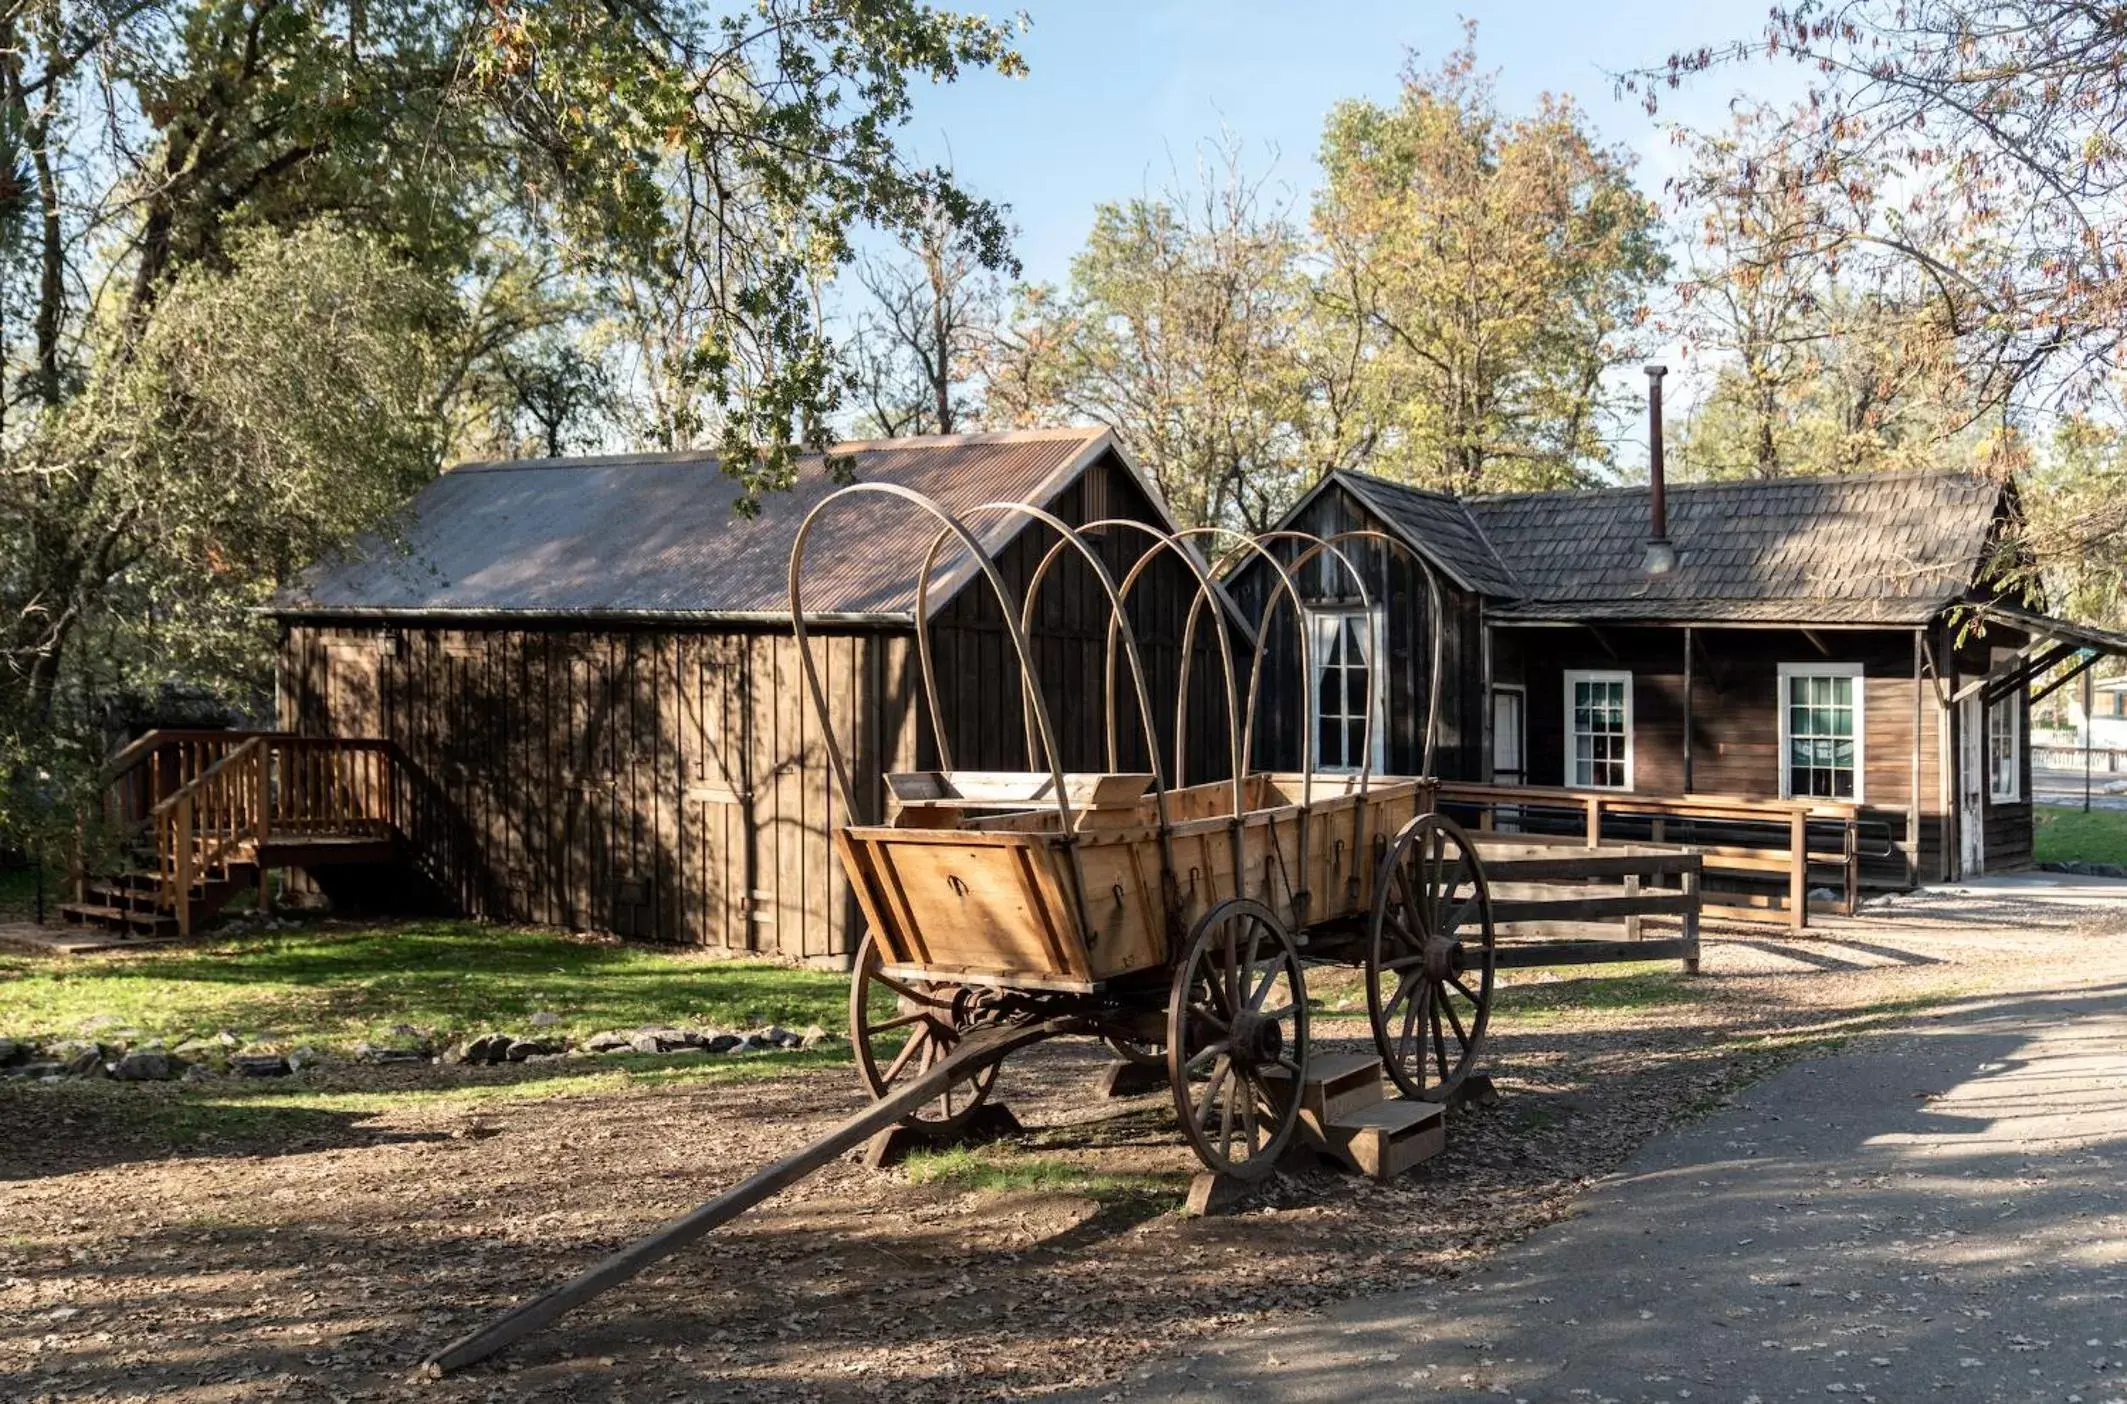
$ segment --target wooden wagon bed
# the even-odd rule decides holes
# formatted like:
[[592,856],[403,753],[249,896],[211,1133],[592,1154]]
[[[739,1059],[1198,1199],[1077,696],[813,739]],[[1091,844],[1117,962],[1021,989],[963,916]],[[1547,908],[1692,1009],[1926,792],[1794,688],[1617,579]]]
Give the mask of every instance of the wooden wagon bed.
[[836,832],[838,848],[891,976],[1092,994],[1113,980],[1170,966],[1169,936],[1225,900],[1249,895],[1293,929],[1364,914],[1372,900],[1378,859],[1389,839],[1430,806],[1430,784],[1410,778],[1255,773],[1239,784],[1239,843],[1235,843],[1236,787],[1230,780],[1156,793],[1149,774],[1066,775],[1062,807],[1052,777],[1042,774],[920,772],[889,777],[898,810],[886,826],[848,826]]

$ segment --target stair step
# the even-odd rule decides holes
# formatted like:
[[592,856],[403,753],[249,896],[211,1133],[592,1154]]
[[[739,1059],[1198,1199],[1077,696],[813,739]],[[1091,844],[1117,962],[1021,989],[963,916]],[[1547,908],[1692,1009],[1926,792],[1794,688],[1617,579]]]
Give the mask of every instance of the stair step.
[[1387,1181],[1440,1152],[1445,1146],[1445,1107],[1440,1104],[1399,1098],[1378,1101],[1327,1121],[1302,1111],[1302,1124],[1320,1143],[1360,1172],[1377,1181]]
[[59,908],[62,917],[76,924],[128,929],[145,928],[155,929],[166,926],[175,927],[174,919],[160,912],[114,907],[90,903],[66,903]]
[[[1316,1054],[1308,1059],[1300,1097],[1301,1108],[1320,1122],[1330,1122],[1366,1107],[1381,1103],[1384,1097],[1381,1060],[1374,1054]],[[1281,1069],[1267,1070],[1282,1099],[1283,1085],[1291,1080]]]

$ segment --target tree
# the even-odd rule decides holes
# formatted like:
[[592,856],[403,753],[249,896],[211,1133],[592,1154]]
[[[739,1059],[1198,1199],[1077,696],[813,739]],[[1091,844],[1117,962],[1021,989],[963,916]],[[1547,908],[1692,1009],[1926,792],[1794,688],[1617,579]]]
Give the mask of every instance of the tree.
[[[949,221],[983,261],[1002,263],[1006,230],[996,210],[904,158],[895,141],[916,78],[950,79],[969,66],[1019,71],[1010,28],[903,0],[762,0],[726,8],[663,0],[616,7],[566,0],[323,0],[129,0],[125,5],[0,0],[0,696],[0,748],[38,755],[63,738],[93,750],[84,681],[113,638],[142,651],[126,666],[153,672],[195,657],[243,658],[255,682],[267,656],[258,625],[226,601],[265,592],[311,554],[375,519],[410,488],[408,445],[433,472],[449,427],[509,424],[557,444],[576,437],[608,336],[578,338],[623,287],[638,286],[688,309],[666,363],[688,397],[672,419],[714,440],[751,498],[789,482],[800,446],[822,440],[842,388],[815,289],[851,256],[851,229]],[[277,329],[244,318],[246,296],[291,318]],[[366,349],[394,343],[399,365],[370,363]],[[226,330],[184,311],[212,303]],[[401,375],[427,375],[423,393],[408,397]],[[323,406],[351,416],[330,433]]]
[[1468,43],[1433,73],[1407,68],[1402,94],[1392,107],[1359,100],[1338,104],[1329,118],[1321,151],[1327,182],[1314,210],[1314,230],[1329,266],[1320,284],[1327,309],[1370,348],[1360,374],[1360,393],[1379,429],[1371,466],[1414,483],[1461,492],[1571,485],[1608,458],[1604,373],[1631,355],[1647,291],[1665,269],[1654,208],[1632,185],[1628,156],[1598,144],[1571,100],[1545,96],[1532,116],[1510,118],[1498,112],[1491,78],[1479,74]]
[[851,346],[851,373],[860,410],[860,434],[879,437],[956,433],[981,412],[971,380],[1002,315],[1003,288],[964,236],[935,212],[901,243],[901,258],[865,258],[857,264],[857,276],[871,303],[857,319]]
[[2026,399],[2082,401],[2109,392],[2127,330],[2127,212],[2126,127],[2127,30],[2116,7],[2063,0],[1804,0],[1772,11],[1762,38],[1672,55],[1664,66],[1625,77],[1653,106],[1661,92],[1709,70],[1770,58],[1793,61],[1811,75],[1809,96],[1795,108],[1782,161],[1796,185],[1814,191],[1812,245],[1900,261],[1920,277],[1972,381],[1967,416],[2012,415]]
[[1073,260],[1069,289],[1027,289],[1000,337],[985,376],[992,421],[1023,424],[1074,415],[1110,426],[1185,524],[1268,525],[1324,467],[1311,454],[1316,392],[1304,325],[1313,295],[1302,262],[1305,245],[1285,210],[1266,201],[1262,182],[1245,175],[1232,142],[1208,149],[1194,188],[1097,207],[1085,249]]
[[1965,408],[1974,394],[1936,301],[1910,266],[1862,256],[1839,239],[1827,240],[1823,203],[1884,179],[1857,162],[1837,191],[1804,181],[1789,158],[1796,128],[1791,113],[1748,107],[1719,135],[1683,133],[1691,164],[1672,184],[1683,219],[1684,276],[1676,284],[1686,353],[1713,368],[1711,383],[1698,398],[1677,447],[1678,465],[1688,474],[1706,477],[1761,477],[1975,464],[2016,447],[1976,431]]

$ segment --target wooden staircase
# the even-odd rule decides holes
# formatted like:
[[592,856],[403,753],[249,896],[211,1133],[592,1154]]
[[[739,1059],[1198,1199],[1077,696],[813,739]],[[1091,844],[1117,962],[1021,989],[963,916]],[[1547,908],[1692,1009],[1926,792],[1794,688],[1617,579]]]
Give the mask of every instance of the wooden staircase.
[[100,824],[115,861],[96,873],[85,856],[90,818],[83,816],[73,873],[74,899],[60,907],[62,921],[124,939],[150,940],[187,937],[240,893],[255,890],[264,904],[267,873],[273,868],[390,860],[397,855],[402,774],[389,743],[373,739],[314,738],[276,732],[152,731],[116,753],[107,765]]
[[1374,1180],[1385,1182],[1439,1153],[1445,1146],[1445,1105],[1389,1095],[1378,1055],[1319,1053],[1310,1058],[1300,1089],[1299,1133],[1311,1146]]

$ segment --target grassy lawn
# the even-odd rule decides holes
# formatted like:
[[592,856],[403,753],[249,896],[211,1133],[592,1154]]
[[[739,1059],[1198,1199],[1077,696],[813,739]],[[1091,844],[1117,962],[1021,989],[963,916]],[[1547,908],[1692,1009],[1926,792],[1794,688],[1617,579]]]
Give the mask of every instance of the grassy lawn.
[[847,980],[843,975],[450,921],[380,926],[328,927],[240,938],[166,953],[54,959],[0,955],[0,1036],[39,1038],[82,1034],[100,1019],[173,1041],[227,1029],[255,1039],[340,1049],[403,1024],[434,1032],[443,1041],[493,1030],[522,1031],[535,1011],[560,1017],[552,1032],[581,1036],[605,1029],[672,1023],[746,1030],[777,1022],[798,1030],[814,1022],[839,1031],[845,1023]]
[[2127,811],[2095,810],[2086,813],[2079,808],[2034,806],[2034,857],[2041,862],[2088,862],[2127,866]]

